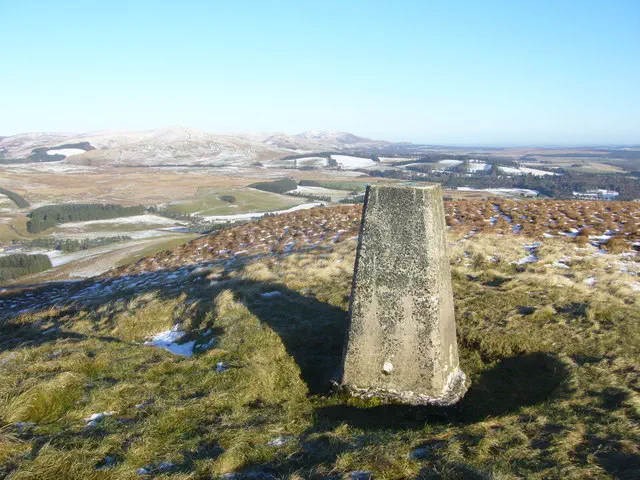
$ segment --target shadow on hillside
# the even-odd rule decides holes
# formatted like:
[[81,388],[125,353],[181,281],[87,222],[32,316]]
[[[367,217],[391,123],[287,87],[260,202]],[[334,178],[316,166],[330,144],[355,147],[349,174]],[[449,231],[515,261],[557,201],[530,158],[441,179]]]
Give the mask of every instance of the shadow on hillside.
[[[105,341],[122,341],[115,337],[98,335],[98,328],[113,327],[120,315],[128,310],[127,301],[135,301],[137,308],[143,308],[150,298],[142,296],[149,291],[156,291],[161,299],[168,300],[184,295],[186,303],[198,304],[197,318],[191,325],[198,328],[200,322],[213,308],[212,299],[223,290],[231,290],[237,300],[242,301],[256,317],[279,335],[287,351],[297,362],[303,379],[312,394],[328,393],[332,381],[337,379],[341,363],[348,322],[346,310],[321,301],[311,295],[304,295],[278,283],[230,278],[224,272],[213,282],[206,278],[185,276],[184,280],[175,281],[176,270],[166,270],[114,278],[97,285],[90,281],[75,283],[64,282],[48,284],[31,291],[35,306],[29,307],[32,313],[49,309],[50,305],[37,306],[38,295],[47,299],[49,289],[69,288],[67,298],[75,297],[74,301],[59,301],[54,306],[61,308],[59,316],[47,317],[46,329],[42,323],[0,323],[0,352],[64,339],[84,338],[80,335],[64,329],[65,322],[75,313],[81,311],[93,311],[92,321],[96,323],[96,335],[91,337]],[[461,403],[453,408],[439,409],[390,405],[372,408],[340,407],[327,407],[316,412],[319,421],[343,421],[348,417],[350,422],[360,422],[370,427],[383,428],[388,424],[397,427],[440,417],[444,421],[473,421],[487,416],[498,415],[546,400],[567,375],[564,365],[553,357],[542,353],[503,358],[496,366],[472,377],[472,386]],[[30,286],[14,286],[16,292],[22,292]],[[6,291],[0,301],[7,303]],[[113,292],[117,283],[119,289]]]
[[393,404],[371,407],[330,406],[316,410],[316,423],[320,425],[335,425],[346,423],[366,430],[403,429],[413,429],[429,423],[441,423],[468,424],[483,420],[488,417],[503,415],[516,412],[522,407],[535,405],[551,400],[564,393],[563,386],[568,376],[567,368],[555,357],[542,353],[535,353],[505,358],[493,367],[473,376],[473,382],[463,399],[456,405],[449,407],[419,407]]
[[[279,335],[287,351],[298,364],[302,378],[312,394],[328,393],[331,382],[339,372],[348,322],[346,310],[321,301],[310,294],[305,295],[277,283],[233,279],[223,274],[213,282],[207,278],[186,276],[175,281],[175,269],[114,278],[123,285],[117,290],[106,281],[97,288],[90,282],[70,286],[68,298],[82,296],[84,292],[94,292],[81,300],[57,302],[56,306],[69,308],[59,319],[53,319],[56,330],[43,335],[42,327],[37,324],[0,324],[0,352],[65,339],[74,339],[80,335],[64,330],[66,316],[82,310],[93,310],[97,339],[107,341],[121,341],[116,338],[99,336],[98,328],[116,324],[120,314],[126,310],[126,300],[135,300],[141,307],[147,299],[143,295],[148,291],[157,291],[161,299],[168,300],[184,295],[185,301],[198,306],[197,319],[191,324],[197,328],[205,327],[200,322],[212,310],[214,297],[223,290],[231,290],[236,299],[243,302],[256,317]],[[534,353],[506,358],[480,372],[468,372],[473,383],[462,401],[451,408],[417,407],[392,404],[377,406],[368,401],[345,402],[344,397],[336,396],[319,399],[314,415],[314,423],[300,438],[302,450],[299,454],[279,459],[268,465],[245,465],[244,470],[276,471],[280,474],[323,464],[330,465],[343,453],[363,447],[346,440],[337,439],[331,432],[344,423],[363,431],[365,436],[378,432],[404,430],[420,431],[428,424],[462,425],[475,423],[489,417],[515,413],[521,408],[551,401],[566,394],[565,386],[569,373],[563,363],[553,356],[543,353]],[[45,287],[39,294],[46,298],[48,289],[54,286]]]
[[[311,295],[304,295],[281,284],[229,278],[229,270],[240,271],[253,257],[248,257],[232,265],[213,282],[206,278],[185,276],[177,282],[175,276],[182,269],[173,269],[116,277],[108,280],[69,282],[53,282],[35,285],[14,285],[5,289],[0,298],[0,331],[0,352],[28,346],[36,346],[61,339],[82,340],[89,337],[64,328],[65,322],[78,312],[87,311],[92,313],[91,321],[96,325],[96,334],[90,338],[108,341],[121,341],[114,337],[105,337],[98,334],[98,330],[115,328],[119,317],[129,311],[128,302],[134,301],[137,309],[153,300],[143,294],[149,291],[157,291],[161,300],[170,300],[185,295],[185,303],[198,305],[190,327],[198,328],[200,323],[213,308],[212,300],[221,290],[230,289],[237,300],[242,301],[261,322],[268,325],[280,336],[287,351],[299,365],[302,378],[312,394],[325,393],[329,390],[331,380],[336,378],[340,365],[347,324],[347,315],[344,309],[320,301]],[[6,322],[7,318],[27,309],[32,313],[46,312],[53,304],[59,311],[36,323],[18,323]],[[11,312],[7,309],[17,298],[22,302]],[[51,304],[49,298],[61,296],[65,299]],[[197,269],[199,265],[192,265],[191,270]]]
[[[265,464],[244,466],[242,471],[248,478],[257,472],[275,477],[316,468],[321,465],[332,467],[340,456],[349,452],[361,450],[366,443],[377,444],[378,438],[386,432],[403,431],[423,431],[426,425],[468,425],[487,419],[517,412],[521,407],[532,406],[557,399],[567,394],[566,381],[569,374],[565,366],[557,359],[543,352],[506,358],[496,365],[474,376],[474,381],[461,403],[450,407],[421,407],[393,404],[369,407],[340,404],[316,408],[314,412],[314,424],[301,435],[302,452]],[[415,448],[436,463],[446,455],[447,440],[429,440]],[[457,478],[488,478],[473,467],[460,463],[455,465],[446,460],[448,467]],[[363,433],[353,438],[339,438],[334,430],[347,424]],[[416,478],[441,478],[437,471],[425,467]],[[475,445],[483,438],[479,436],[462,439]],[[339,399],[328,398],[326,403],[343,402]]]
[[[256,282],[243,282],[232,288],[237,299],[241,300],[262,323],[266,324],[279,335],[289,355],[293,357],[300,369],[302,379],[306,384],[311,394],[320,394],[329,392],[331,381],[337,380],[341,364],[343,348],[346,336],[347,322],[347,311],[320,301],[313,297],[302,295],[279,284]],[[256,290],[268,294],[266,296],[245,294]],[[268,296],[271,292],[280,292],[276,295]]]

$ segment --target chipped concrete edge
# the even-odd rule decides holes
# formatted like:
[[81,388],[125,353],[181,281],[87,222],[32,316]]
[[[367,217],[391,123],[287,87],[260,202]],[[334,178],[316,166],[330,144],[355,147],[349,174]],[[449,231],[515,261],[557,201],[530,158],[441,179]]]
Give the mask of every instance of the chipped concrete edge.
[[455,368],[449,375],[442,393],[438,396],[434,397],[409,391],[402,391],[360,388],[356,386],[343,384],[339,385],[340,389],[347,392],[353,396],[364,398],[381,398],[417,406],[439,406],[444,407],[453,405],[459,402],[466,393],[468,386],[467,375],[459,368]]

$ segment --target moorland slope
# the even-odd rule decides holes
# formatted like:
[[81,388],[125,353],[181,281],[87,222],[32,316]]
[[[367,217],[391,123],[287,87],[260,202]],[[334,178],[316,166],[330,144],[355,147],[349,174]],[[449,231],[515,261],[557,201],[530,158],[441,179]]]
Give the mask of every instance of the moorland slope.
[[[462,403],[452,408],[416,408],[352,398],[329,391],[342,353],[360,208],[349,206],[300,211],[226,229],[88,281],[12,287],[0,292],[0,477],[113,479],[162,476],[168,478],[633,478],[639,468],[640,318],[637,241],[638,212],[632,203],[564,202],[447,202],[449,238],[461,364],[473,383]],[[570,221],[575,211],[600,218],[602,222],[587,220],[591,232],[578,220]],[[621,239],[614,248],[608,237]]]

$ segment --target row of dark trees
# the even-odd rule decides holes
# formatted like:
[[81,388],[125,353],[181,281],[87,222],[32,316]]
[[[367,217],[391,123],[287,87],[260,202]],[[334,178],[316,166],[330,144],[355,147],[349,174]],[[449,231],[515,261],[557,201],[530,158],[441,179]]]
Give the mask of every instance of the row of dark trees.
[[18,194],[9,190],[0,187],[0,193],[6,196],[16,204],[20,208],[25,208],[30,205],[28,201]]
[[331,202],[331,196],[318,195],[310,193],[306,193],[295,191],[290,192],[286,192],[285,195],[304,198],[309,200],[321,202]]
[[574,198],[573,192],[583,192],[593,189],[605,189],[615,191],[619,193],[617,200],[626,201],[640,198],[640,181],[636,176],[619,174],[605,174],[572,172],[564,170],[555,170],[562,175],[552,175],[538,176],[529,174],[525,175],[506,175],[496,174],[494,166],[491,173],[483,174],[475,174],[471,175],[453,172],[435,172],[415,173],[403,171],[377,171],[369,172],[371,176],[440,183],[446,188],[453,189],[460,187],[468,187],[481,189],[488,188],[517,188],[537,190],[541,195],[552,198],[567,199]]
[[60,204],[58,205],[48,205],[36,208],[31,211],[28,216],[27,229],[31,233],[37,233],[62,223],[87,221],[109,219],[143,214],[145,210],[144,206],[132,206],[128,207],[114,204]]
[[25,275],[37,273],[52,268],[52,264],[48,256],[43,254],[37,254],[33,255],[25,254],[15,254],[1,257],[0,258],[0,281],[5,281],[12,280]]
[[366,183],[362,182],[354,182],[334,180],[302,180],[298,183],[302,186],[310,186],[321,187],[329,189],[340,190],[354,191],[356,192],[365,190]]
[[68,253],[102,246],[125,241],[131,240],[133,237],[125,236],[113,236],[109,237],[88,238],[80,240],[72,239],[43,238],[26,241],[13,240],[13,243],[28,248],[42,248],[62,251]]
[[269,182],[259,182],[249,185],[249,187],[264,191],[282,194],[289,191],[297,189],[297,185],[296,181],[290,178],[286,178],[278,180]]

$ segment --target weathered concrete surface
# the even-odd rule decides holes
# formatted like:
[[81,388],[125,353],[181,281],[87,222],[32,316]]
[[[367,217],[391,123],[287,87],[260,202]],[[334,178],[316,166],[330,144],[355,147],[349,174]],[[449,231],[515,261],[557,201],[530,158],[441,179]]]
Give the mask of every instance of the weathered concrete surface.
[[419,187],[382,185],[367,187],[351,297],[349,334],[343,361],[342,386],[355,395],[385,397],[412,404],[450,405],[460,400],[466,391],[466,377],[459,367],[450,269],[446,246],[446,227],[441,189],[438,185]]

